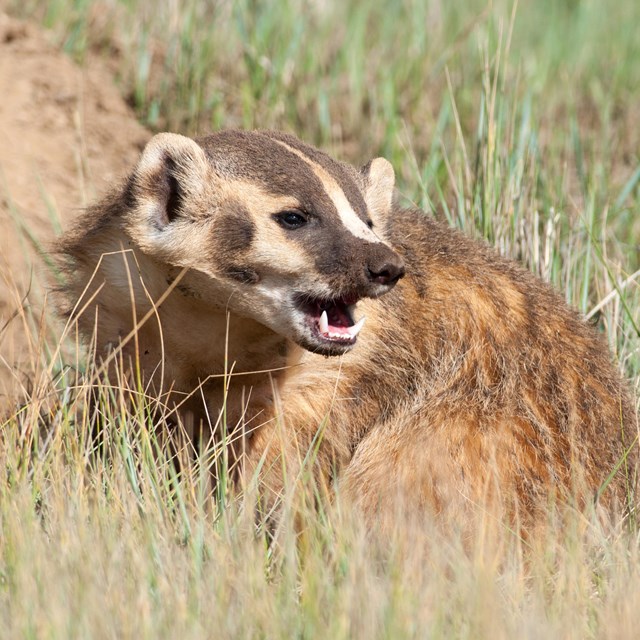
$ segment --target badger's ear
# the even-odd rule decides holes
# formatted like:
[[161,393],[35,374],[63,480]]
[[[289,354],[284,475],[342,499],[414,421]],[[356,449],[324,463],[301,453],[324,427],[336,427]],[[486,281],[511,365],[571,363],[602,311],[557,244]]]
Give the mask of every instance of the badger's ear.
[[193,140],[181,135],[169,133],[161,133],[154,136],[147,144],[133,173],[134,196],[136,208],[146,221],[159,230],[183,216],[188,215],[188,210],[185,204],[201,195],[209,178],[208,163],[204,150]]
[[361,170],[365,183],[365,200],[371,216],[376,224],[380,225],[384,224],[390,214],[392,205],[395,180],[395,174],[391,163],[384,158],[379,157],[372,160],[366,165]]

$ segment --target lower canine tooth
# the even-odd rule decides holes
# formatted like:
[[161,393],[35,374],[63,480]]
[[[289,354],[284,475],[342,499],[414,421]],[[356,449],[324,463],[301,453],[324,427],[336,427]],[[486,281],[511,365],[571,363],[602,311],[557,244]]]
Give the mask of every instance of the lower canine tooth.
[[322,312],[322,313],[319,320],[319,329],[322,334],[327,334],[329,331],[328,318],[326,310]]
[[348,328],[349,335],[351,335],[351,337],[356,337],[359,333],[365,323],[366,317],[363,316],[356,324],[351,327]]

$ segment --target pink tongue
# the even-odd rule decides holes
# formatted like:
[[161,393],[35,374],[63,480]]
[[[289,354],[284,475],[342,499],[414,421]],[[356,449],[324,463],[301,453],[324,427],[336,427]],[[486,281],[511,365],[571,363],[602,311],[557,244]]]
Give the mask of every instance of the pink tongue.
[[339,339],[346,339],[350,341],[355,337],[351,330],[352,322],[350,316],[338,307],[332,307],[331,309],[322,311],[318,320],[318,326],[320,333],[328,337],[333,337]]
[[340,326],[332,325],[330,322],[329,327],[329,332],[335,334],[347,335],[351,335],[348,330],[348,327],[344,326]]

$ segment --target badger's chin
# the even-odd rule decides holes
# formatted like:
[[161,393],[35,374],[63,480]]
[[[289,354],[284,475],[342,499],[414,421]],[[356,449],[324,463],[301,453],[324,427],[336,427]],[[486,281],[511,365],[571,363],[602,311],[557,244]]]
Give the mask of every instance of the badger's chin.
[[334,356],[341,355],[347,352],[356,344],[358,336],[365,320],[363,316],[357,323],[354,318],[355,306],[358,300],[358,296],[348,296],[330,299],[322,298],[314,298],[307,295],[297,295],[295,301],[296,314],[300,330],[300,336],[297,342],[304,348],[312,352],[328,356]]

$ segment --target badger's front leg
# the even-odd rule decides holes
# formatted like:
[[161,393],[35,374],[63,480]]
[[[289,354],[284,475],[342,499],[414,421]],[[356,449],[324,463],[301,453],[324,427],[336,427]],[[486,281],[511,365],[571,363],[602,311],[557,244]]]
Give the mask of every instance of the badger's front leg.
[[315,411],[319,407],[300,398],[298,402],[288,402],[284,407],[278,402],[263,407],[254,427],[245,429],[244,450],[239,468],[239,481],[245,490],[257,492],[261,514],[271,520],[282,507],[294,504],[298,507],[315,502],[318,496],[327,497],[334,477],[349,462],[351,451],[339,434],[343,432],[336,417],[332,416],[331,410]]

